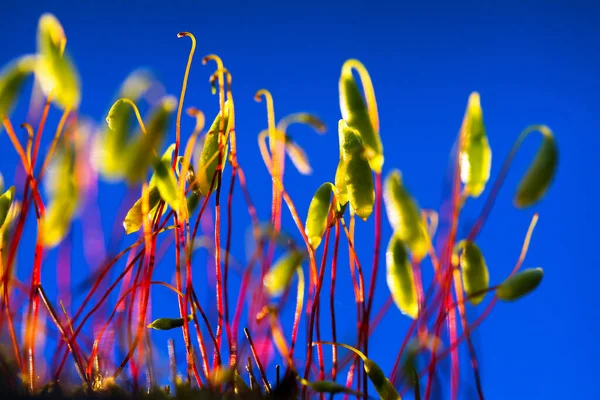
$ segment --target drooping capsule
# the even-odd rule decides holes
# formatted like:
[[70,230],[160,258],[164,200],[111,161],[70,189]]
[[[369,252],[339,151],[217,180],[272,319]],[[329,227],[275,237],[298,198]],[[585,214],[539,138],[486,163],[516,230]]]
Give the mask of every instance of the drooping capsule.
[[128,143],[124,159],[125,165],[125,176],[130,183],[137,183],[146,179],[148,169],[152,164],[156,157],[155,153],[162,143],[168,129],[172,114],[177,104],[176,99],[171,96],[166,96],[160,103],[152,113],[149,123],[146,126],[146,134],[140,133]]
[[18,99],[20,93],[28,77],[32,74],[35,67],[35,57],[31,55],[25,55],[14,60],[4,67],[0,72],[0,120],[5,117],[8,117],[12,111]]
[[15,195],[15,186],[10,186],[0,197],[0,229],[2,229],[6,220]]
[[[383,148],[379,134],[378,118],[374,92],[370,78],[366,69],[358,60],[350,59],[344,63],[339,80],[340,106],[342,117],[350,127],[356,129],[364,145],[366,156],[373,171],[380,174],[384,161],[383,152]],[[353,75],[354,68],[359,71],[367,99],[367,104],[361,94]]]
[[[147,325],[147,328],[157,330],[168,330],[178,328],[184,326],[184,318],[158,318],[151,323]],[[193,314],[189,314],[187,318],[188,322],[193,319]]]
[[408,257],[405,244],[401,239],[397,233],[391,237],[386,254],[386,274],[387,284],[395,303],[402,313],[413,319],[417,319],[419,310],[414,277],[412,267]]
[[302,378],[298,378],[301,384],[308,387],[317,393],[325,393],[332,394],[343,393],[348,394],[356,396],[363,396],[363,393],[356,391],[334,381],[328,381],[322,380],[318,381],[310,382]]
[[55,16],[49,13],[42,15],[38,23],[37,42],[38,55],[36,62],[36,74],[40,83],[41,88],[47,98],[52,93],[52,102],[62,109],[76,109],[79,105],[81,99],[80,86],[80,79],[77,71],[69,55],[65,49],[66,39],[63,28]]
[[537,153],[535,158],[519,184],[514,200],[515,207],[524,208],[532,205],[541,199],[545,194],[553,180],[555,175],[558,162],[558,149],[551,130],[546,126],[534,126],[530,130],[536,130],[543,134],[543,141],[541,146]]
[[[481,303],[485,297],[485,293],[481,293],[489,287],[489,275],[487,265],[482,253],[477,245],[471,241],[464,241],[459,244],[461,249],[460,262],[462,269],[462,277],[464,288],[470,302],[474,305]],[[480,293],[475,295],[473,294]]]
[[373,384],[375,389],[382,400],[401,400],[401,397],[394,387],[392,383],[388,380],[383,371],[373,360],[369,359],[359,350],[347,344],[323,341],[319,343],[340,346],[345,348],[356,354],[363,362],[365,372]]
[[425,226],[422,219],[418,204],[405,188],[403,184],[401,172],[396,169],[390,172],[385,181],[384,185],[383,196],[389,221],[393,229],[401,240],[405,242],[415,260],[420,260],[424,258],[428,252],[430,240]]
[[299,172],[303,175],[310,175],[312,172],[312,168],[309,161],[308,157],[302,147],[295,142],[289,135],[285,135],[285,150],[293,164]]
[[44,217],[41,221],[41,229],[43,233],[44,246],[48,248],[55,247],[65,238],[69,231],[78,206],[79,194],[79,184],[75,170],[75,147],[64,137],[58,150],[54,155],[46,176],[47,188],[49,200]]
[[473,92],[470,96],[463,124],[463,139],[462,146],[459,153],[459,157],[461,176],[461,180],[465,187],[465,193],[472,197],[478,197],[483,191],[490,176],[492,153],[489,145],[483,120],[483,114],[480,102],[480,96],[477,92]]
[[160,194],[160,196],[174,211],[178,212],[180,205],[179,193],[176,177],[171,167],[171,163],[163,159],[157,159],[154,165],[154,170],[155,184]]
[[[221,165],[224,166],[228,149],[228,142],[224,138],[228,138],[229,126],[229,102],[225,101],[225,110],[221,110],[213,122],[205,137],[204,144],[202,149],[198,166],[196,170],[196,174],[198,179],[198,186],[202,195],[207,196],[210,192],[216,188],[216,180],[211,189],[211,184],[219,163],[218,157],[219,151],[219,143],[224,140],[223,144]],[[220,133],[221,121],[224,114],[224,130]]]
[[526,269],[505,280],[496,290],[496,295],[499,299],[507,301],[514,301],[526,295],[536,289],[541,282],[544,274],[542,268],[533,268],[531,269]]
[[[139,231],[143,224],[143,220],[144,216],[143,211],[143,199],[140,197],[129,210],[124,219],[123,224],[126,234],[130,234]],[[150,218],[154,217],[156,207],[161,199],[157,186],[152,186],[148,192],[149,202]]]
[[142,96],[153,83],[153,78],[149,73],[143,70],[136,70],[130,74],[122,84],[118,94],[118,98],[111,107],[106,118],[107,124],[102,133],[96,136],[92,161],[97,169],[105,179],[115,181],[124,178],[127,153],[127,141],[132,129],[134,116],[134,108],[123,99],[127,99],[136,104]]
[[336,188],[338,184],[345,189],[348,200],[358,216],[362,219],[366,221],[372,213],[375,199],[375,195],[372,172],[366,157],[363,144],[356,130],[350,127],[341,119],[338,126],[340,147],[340,165],[336,174]]
[[281,257],[271,268],[265,276],[263,280],[263,285],[267,292],[271,296],[279,296],[289,284],[294,273],[301,265],[303,258],[303,254],[297,250],[290,250]]
[[312,198],[307,215],[305,226],[305,232],[308,237],[309,243],[314,250],[318,247],[327,228],[328,216],[331,208],[332,196],[334,189],[334,185],[329,182],[326,182],[319,187]]

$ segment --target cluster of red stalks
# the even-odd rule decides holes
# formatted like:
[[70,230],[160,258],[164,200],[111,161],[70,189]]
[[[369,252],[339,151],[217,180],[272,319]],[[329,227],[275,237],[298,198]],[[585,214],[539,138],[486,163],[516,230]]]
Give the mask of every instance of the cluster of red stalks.
[[[347,221],[331,215],[332,224],[326,232],[320,257],[309,245],[300,213],[286,191],[284,181],[284,147],[277,143],[263,156],[273,182],[269,235],[265,234],[247,188],[247,178],[237,158],[235,121],[226,138],[224,122],[219,129],[223,136],[220,152],[227,150],[230,176],[224,176],[225,166],[219,153],[219,164],[213,177],[210,195],[203,198],[198,213],[193,217],[169,211],[162,200],[153,220],[147,220],[137,241],[117,254],[108,256],[94,272],[92,284],[78,308],[70,315],[60,302],[62,311],[46,296],[41,278],[45,250],[39,228],[36,239],[33,270],[28,283],[17,281],[12,270],[18,250],[26,251],[32,243],[23,236],[25,223],[32,214],[40,224],[45,212],[40,184],[59,138],[69,127],[76,131],[78,117],[76,111],[64,110],[50,148],[42,161],[40,146],[52,100],[47,97],[37,128],[23,123],[28,139],[24,149],[10,120],[4,117],[2,124],[21,160],[26,179],[17,192],[21,207],[6,248],[2,248],[0,333],[9,335],[11,350],[2,355],[3,368],[8,369],[9,359],[14,360],[28,389],[34,391],[44,383],[39,380],[41,356],[35,351],[39,317],[50,318],[60,335],[48,375],[51,381],[67,380],[66,362],[71,359],[82,383],[92,390],[109,378],[122,378],[127,367],[134,390],[140,387],[140,377],[146,374],[148,386],[155,384],[148,316],[151,286],[160,284],[178,293],[179,315],[186,320],[181,329],[185,346],[187,368],[184,379],[200,387],[211,386],[210,378],[219,367],[247,368],[252,377],[250,382],[262,382],[263,391],[270,392],[273,388],[266,375],[266,360],[254,344],[251,336],[275,340],[281,338],[289,351],[286,368],[310,381],[344,379],[346,385],[368,395],[369,384],[360,360],[352,352],[338,357],[338,348],[333,346],[331,365],[327,367],[321,341],[337,341],[335,310],[335,292],[338,254],[343,240],[347,244],[355,295],[357,319],[355,346],[368,356],[374,350],[368,339],[393,303],[391,295],[380,309],[374,307],[375,283],[381,268],[382,174],[375,176],[374,246],[371,260],[359,260],[354,247],[354,216]],[[422,287],[421,265],[413,264],[420,307],[418,318],[413,321],[399,348],[395,364],[388,377],[403,395],[418,381],[403,375],[401,363],[411,338],[448,335],[449,343],[442,349],[430,349],[422,354],[427,364],[417,373],[420,380],[425,379],[424,398],[430,399],[436,368],[444,357],[451,357],[450,398],[456,399],[459,392],[459,345],[466,342],[469,348],[472,370],[479,394],[483,398],[476,356],[469,336],[494,307],[495,299],[490,302],[477,320],[469,324],[466,318],[462,285],[451,260],[457,234],[460,194],[460,173],[458,163],[454,171],[449,209],[449,231],[437,255],[432,248],[429,255],[436,273],[430,287]],[[309,255],[309,284],[306,306],[296,310],[291,335],[285,336],[277,313],[268,314],[265,308],[270,302],[260,283],[273,263],[285,203]],[[216,324],[211,324],[198,297],[199,288],[194,285],[193,274],[205,268],[191,253],[201,219],[210,207],[214,207],[214,254],[217,318]],[[231,260],[233,191],[238,184],[243,192],[247,210],[252,221],[256,249],[244,267],[240,292],[232,299],[228,287]],[[209,55],[202,62],[215,61],[218,67],[210,82],[218,83],[220,108],[224,111],[226,99],[234,111],[230,74],[217,56]],[[154,267],[174,240],[175,254],[175,284],[153,280]],[[179,155],[184,154],[180,124],[188,75],[195,49],[195,40],[191,34],[182,33],[193,42],[184,78],[176,118],[176,133],[173,168]],[[496,182],[481,215],[467,237],[473,240],[483,227],[506,172],[506,167]],[[114,349],[103,344],[105,340],[111,343],[115,332],[124,332],[126,347],[124,356],[114,362]],[[273,103],[269,91],[260,90],[255,100],[266,99],[269,129],[276,129]],[[323,332],[320,328],[322,302],[329,303],[332,332]],[[59,249],[60,275],[71,270],[68,243]],[[202,128],[201,121],[187,143],[186,162],[190,164],[191,152]],[[535,222],[534,217],[515,269],[522,263]],[[300,344],[306,348],[305,363],[294,361],[294,351]],[[297,333],[302,319],[306,328],[306,343],[297,343]],[[107,301],[119,286],[120,294],[112,310],[108,309]],[[323,285],[325,273],[332,274],[328,300]],[[123,258],[126,263],[114,281],[108,281]],[[17,335],[22,310],[26,310],[22,338]],[[288,297],[289,287],[274,308],[282,309]],[[221,193],[224,179],[229,179],[228,193]],[[258,375],[252,372],[249,353],[257,367]],[[248,310],[249,320],[241,321],[244,307]],[[83,332],[90,324],[94,326],[92,336]],[[315,395],[304,386],[302,397]],[[223,211],[226,215],[226,227],[221,223]],[[187,320],[188,310],[193,310],[193,319]],[[143,194],[147,202],[147,188],[144,184]],[[175,357],[171,341],[170,354]],[[249,288],[256,290],[248,297]]]

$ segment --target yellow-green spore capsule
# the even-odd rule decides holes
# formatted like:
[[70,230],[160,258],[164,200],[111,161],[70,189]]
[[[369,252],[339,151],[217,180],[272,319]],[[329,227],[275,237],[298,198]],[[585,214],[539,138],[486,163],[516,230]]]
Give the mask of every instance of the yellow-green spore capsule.
[[[168,330],[178,328],[184,325],[184,318],[159,318],[155,320],[150,324],[146,327],[150,329],[161,330]],[[189,314],[187,318],[190,322],[193,318],[193,314]]]
[[496,294],[499,299],[507,301],[514,301],[526,295],[534,290],[541,282],[544,274],[542,268],[533,268],[524,270],[505,280],[496,290]]
[[10,188],[3,193],[0,197],[0,229],[3,227],[9,213],[9,211],[13,201],[15,193],[15,186],[11,186]]
[[271,268],[265,276],[263,280],[263,285],[267,292],[271,296],[280,296],[282,293],[289,284],[293,274],[301,265],[303,254],[296,250],[290,250],[279,259]]
[[478,246],[473,241],[464,241],[461,246],[462,250],[460,257],[460,264],[462,268],[462,278],[465,291],[471,303],[476,305],[482,302],[485,296],[485,292],[474,296],[472,295],[484,291],[489,288],[489,276],[487,264]]
[[336,196],[340,204],[345,205],[349,202],[348,194],[346,184],[346,170],[347,162],[340,157],[336,171],[335,178],[335,188]]
[[345,386],[333,381],[328,381],[322,380],[320,381],[310,382],[304,379],[300,378],[300,382],[304,385],[309,387],[317,393],[327,393],[332,394],[343,393],[360,396],[363,396],[363,394],[354,390],[350,389]]
[[[369,109],[359,90],[357,83],[353,75],[353,69],[357,69],[361,73],[361,77],[363,85],[368,92],[367,96],[371,103],[371,107],[375,107],[374,113],[377,113],[374,94],[370,78],[364,66],[357,60],[352,59],[345,62],[342,69],[339,81],[340,107],[343,118],[349,126],[357,130],[365,147],[365,152],[370,165],[373,171],[380,173],[384,162],[383,152],[383,148],[379,134],[379,126],[374,126],[372,118],[369,114]],[[374,118],[378,118],[375,114]]]
[[359,350],[349,345],[340,343],[330,342],[322,342],[320,343],[340,346],[348,349],[360,357],[363,362],[365,372],[375,388],[375,389],[382,400],[401,400],[401,397],[392,384],[386,377],[383,371],[373,360],[369,359]]
[[414,278],[411,264],[408,257],[405,244],[400,238],[398,234],[394,234],[389,242],[386,254],[386,275],[388,287],[395,303],[402,313],[413,319],[417,318],[419,310]]
[[36,73],[42,90],[46,96],[52,95],[52,102],[62,109],[76,109],[79,105],[81,99],[80,86],[80,79],[77,71],[68,53],[65,51],[66,39],[63,28],[54,15],[47,13],[40,18],[38,25],[37,40],[38,55],[36,65]]
[[327,222],[332,200],[334,187],[330,182],[326,182],[319,187],[315,193],[310,203],[305,225],[305,232],[308,237],[309,243],[314,250],[318,247],[327,228]]
[[355,129],[351,128],[341,119],[338,126],[340,147],[340,163],[343,167],[336,178],[336,187],[337,181],[343,179],[347,193],[348,199],[352,207],[360,218],[366,221],[372,213],[375,199],[375,194],[372,173],[367,160],[362,142]]
[[79,190],[77,179],[75,172],[75,150],[74,146],[67,142],[67,138],[63,138],[60,147],[54,156],[49,168],[46,176],[47,188],[49,200],[44,217],[41,224],[41,229],[43,232],[44,246],[48,248],[56,247],[65,237],[69,231],[78,206]]
[[[229,102],[225,102],[225,111],[221,110],[215,119],[206,135],[203,147],[201,152],[199,164],[196,173],[198,180],[198,188],[202,195],[207,196],[211,190],[211,183],[216,172],[219,162],[218,157],[220,140],[226,140],[229,128]],[[223,144],[221,165],[224,166],[228,149],[228,142],[225,141]],[[223,132],[220,132],[221,122],[223,114],[225,116],[223,125],[224,127]],[[216,179],[212,188],[216,189]]]
[[388,380],[383,371],[373,360],[369,359],[364,359],[364,369],[367,375],[373,384],[378,394],[382,400],[402,400],[399,394],[394,387],[392,383]]
[[153,111],[149,122],[146,126],[146,134],[139,133],[136,138],[132,139],[127,146],[124,159],[125,165],[125,176],[130,183],[137,183],[146,179],[148,169],[152,164],[156,157],[155,152],[160,146],[168,129],[172,114],[177,104],[176,99],[171,96],[166,96]]
[[173,171],[170,162],[163,159],[160,159],[155,162],[154,166],[155,174],[154,173],[156,187],[159,192],[161,197],[174,211],[178,212],[180,204],[179,197],[180,197],[177,182]]
[[514,200],[515,207],[522,208],[531,206],[542,198],[548,189],[555,175],[558,162],[558,149],[551,130],[546,126],[534,126],[528,130],[538,130],[543,136],[543,142],[534,160],[519,184]]
[[389,221],[395,233],[401,240],[405,242],[413,256],[417,260],[421,260],[427,255],[429,247],[429,239],[428,234],[421,218],[420,208],[414,198],[408,192],[403,184],[401,171],[395,169],[390,172],[385,181],[384,186],[383,196]]
[[[143,224],[143,218],[146,217],[142,212],[143,206],[143,199],[141,196],[129,210],[124,219],[123,224],[126,234],[130,234],[139,231]],[[156,207],[160,201],[161,197],[157,187],[153,186],[148,189],[150,215],[152,219],[154,215]]]
[[136,104],[140,98],[148,89],[153,83],[153,78],[150,74],[142,70],[137,70],[130,74],[122,84],[118,94],[118,98],[115,103],[111,106],[106,118],[107,124],[102,134],[96,136],[92,160],[95,166],[105,179],[112,181],[120,180],[124,177],[127,154],[127,141],[132,129],[135,112],[133,106],[123,99],[127,99]]
[[483,191],[490,176],[492,153],[489,145],[483,120],[483,114],[480,102],[480,97],[477,92],[473,92],[469,98],[468,104],[463,127],[464,131],[463,137],[463,141],[459,156],[461,172],[461,180],[465,186],[465,193],[472,197],[478,197]]
[[0,120],[5,117],[8,117],[12,111],[15,105],[26,80],[32,73],[35,67],[35,56],[27,55],[12,61],[0,71]]

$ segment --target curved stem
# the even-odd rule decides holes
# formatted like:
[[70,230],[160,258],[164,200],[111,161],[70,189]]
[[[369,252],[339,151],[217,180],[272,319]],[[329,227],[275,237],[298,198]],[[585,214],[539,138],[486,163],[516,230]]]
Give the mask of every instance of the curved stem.
[[362,63],[355,59],[350,59],[345,62],[342,68],[342,74],[348,74],[352,75],[352,69],[356,70],[360,76],[365,96],[370,119],[375,132],[379,132],[379,119],[376,99],[370,75]]

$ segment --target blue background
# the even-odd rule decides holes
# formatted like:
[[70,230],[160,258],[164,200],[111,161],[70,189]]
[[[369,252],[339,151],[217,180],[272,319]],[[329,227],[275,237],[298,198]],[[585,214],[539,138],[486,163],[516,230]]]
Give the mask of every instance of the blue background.
[[[277,118],[297,111],[315,112],[327,123],[328,133],[323,137],[297,125],[290,132],[307,151],[315,171],[311,177],[300,176],[289,163],[284,183],[304,218],[312,193],[325,180],[333,180],[338,154],[336,126],[340,117],[337,84],[341,66],[347,58],[358,58],[368,67],[377,95],[386,160],[384,173],[398,167],[422,207],[438,209],[447,192],[448,159],[470,91],[480,91],[493,156],[492,177],[496,176],[504,158],[521,130],[532,123],[544,123],[553,129],[560,147],[560,167],[554,184],[544,201],[525,211],[512,208],[513,192],[537,145],[536,138],[527,142],[517,157],[479,241],[487,259],[493,284],[502,281],[516,262],[527,227],[535,210],[541,214],[524,267],[543,267],[547,275],[536,293],[515,304],[499,304],[475,335],[486,399],[597,398],[600,392],[595,382],[599,354],[596,292],[598,277],[596,183],[600,86],[598,49],[600,8],[592,2],[561,1],[397,2],[392,1],[300,2],[273,2],[255,1],[209,2],[176,0],[162,4],[145,1],[4,2],[1,9],[0,66],[19,55],[34,52],[37,21],[42,12],[53,12],[65,27],[69,50],[76,62],[83,82],[81,111],[101,124],[121,82],[135,67],[150,66],[170,94],[178,95],[189,48],[189,40],[175,38],[178,31],[194,32],[198,45],[185,103],[202,109],[211,120],[218,110],[217,97],[211,96],[207,81],[215,66],[203,67],[199,59],[205,54],[218,53],[233,75],[240,163],[249,178],[249,188],[262,220],[269,218],[270,180],[258,152],[256,134],[266,127],[265,106],[254,102],[253,93],[264,87],[273,93]],[[373,337],[370,355],[389,372],[409,320],[393,307]],[[350,332],[355,309],[343,240],[337,298],[338,332]],[[121,199],[126,193],[125,185],[101,183],[99,201],[107,241]],[[239,187],[236,191],[233,255],[245,261],[244,237],[249,222]],[[78,283],[90,272],[81,251],[81,225],[73,226],[72,281]],[[31,217],[19,257],[18,275],[22,281],[29,278],[36,221]],[[373,220],[357,223],[359,256],[370,272]],[[154,289],[152,318],[176,313],[176,298],[162,288]],[[0,169],[9,185],[18,160],[6,135],[1,135]],[[56,249],[45,259],[43,281],[56,304]],[[490,187],[481,199],[468,201],[462,220],[463,234],[477,216]],[[473,397],[473,380],[463,351],[461,398]],[[375,309],[387,299],[384,269],[380,270]],[[171,280],[173,257],[159,264],[156,277]],[[196,257],[196,287],[205,287],[204,257]],[[214,293],[206,289],[199,295],[214,320]],[[165,357],[167,333],[156,333],[159,356]],[[328,301],[323,303],[323,335],[329,338]],[[23,121],[27,107],[21,106],[12,116],[14,126]],[[232,275],[230,293],[237,294],[239,275]],[[61,113],[53,109],[48,126],[53,128]],[[284,224],[292,234],[296,230],[286,211]],[[384,213],[384,247],[391,233]],[[41,150],[46,149],[53,130],[47,128]],[[194,124],[184,118],[183,131],[187,136]],[[291,303],[283,318],[292,321]],[[478,311],[471,308],[470,319],[474,320]],[[74,293],[76,306],[82,297]]]

